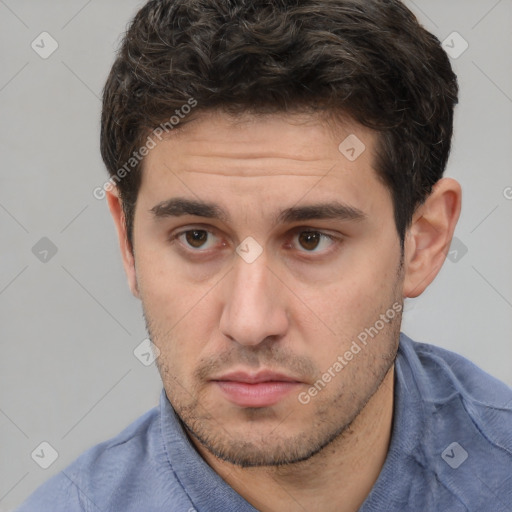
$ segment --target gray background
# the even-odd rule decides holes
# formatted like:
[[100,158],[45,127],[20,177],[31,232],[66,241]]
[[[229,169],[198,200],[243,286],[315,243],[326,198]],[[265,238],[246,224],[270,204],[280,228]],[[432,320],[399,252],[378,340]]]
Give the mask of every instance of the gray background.
[[[95,200],[91,191],[107,179],[99,153],[100,94],[125,25],[143,2],[131,0],[76,0],[56,1],[0,0],[1,67],[0,72],[1,150],[0,215],[0,320],[1,330],[0,385],[0,512],[11,510],[42,482],[63,469],[88,447],[113,436],[158,402],[161,384],[156,367],[143,365],[132,353],[146,336],[139,303],[130,295],[121,266],[114,229],[104,201]],[[512,226],[512,65],[512,0],[418,0],[407,3],[426,27],[444,41],[455,30],[470,44],[468,50],[452,61],[460,80],[461,94],[456,120],[454,147],[447,174],[461,181],[464,195],[462,215],[455,234],[458,240],[435,283],[419,298],[407,301],[403,329],[411,337],[459,352],[512,386]],[[48,59],[42,59],[30,46],[44,30],[50,33],[60,46]],[[48,469],[42,469],[30,455],[45,440],[58,451],[58,457]],[[45,236],[57,247],[56,255],[42,253]],[[457,51],[461,43],[448,40]]]

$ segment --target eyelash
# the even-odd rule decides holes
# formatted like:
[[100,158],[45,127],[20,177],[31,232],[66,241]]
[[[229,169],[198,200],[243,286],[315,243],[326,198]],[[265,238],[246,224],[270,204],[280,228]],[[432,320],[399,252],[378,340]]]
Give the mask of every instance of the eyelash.
[[[320,256],[326,256],[334,250],[333,246],[342,243],[342,236],[336,236],[314,228],[306,227],[300,227],[294,229],[285,245],[287,249],[289,248],[294,249],[292,246],[294,238],[303,233],[314,233],[318,234],[325,239],[328,239],[333,244],[326,250],[318,252],[314,250],[310,251],[304,250],[295,250],[304,258],[317,258]],[[189,255],[205,256],[214,249],[194,249],[179,240],[181,237],[193,231],[203,231],[212,236],[218,236],[215,231],[214,231],[206,227],[198,226],[183,230],[182,230],[170,236],[169,240],[172,244],[177,242],[181,244],[183,250]],[[229,243],[223,242],[220,247],[226,247]]]

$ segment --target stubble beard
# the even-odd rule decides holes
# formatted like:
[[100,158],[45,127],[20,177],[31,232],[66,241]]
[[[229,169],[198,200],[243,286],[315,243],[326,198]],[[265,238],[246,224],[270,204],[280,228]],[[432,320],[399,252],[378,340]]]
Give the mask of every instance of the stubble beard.
[[[185,390],[173,375],[165,360],[161,358],[157,359],[157,366],[170,402],[188,436],[215,457],[221,460],[243,468],[256,467],[275,467],[301,463],[312,458],[334,442],[341,443],[352,434],[350,427],[382,384],[392,367],[396,358],[402,315],[398,314],[379,335],[380,339],[373,340],[368,343],[387,343],[387,350],[375,354],[371,352],[365,355],[365,368],[361,371],[359,367],[354,374],[364,375],[360,382],[372,382],[362,393],[350,386],[351,376],[347,377],[339,392],[334,396],[320,395],[312,400],[312,410],[307,421],[302,423],[306,426],[289,435],[286,422],[295,417],[293,410],[280,419],[271,408],[246,408],[241,412],[252,428],[256,422],[275,418],[275,424],[271,431],[267,428],[261,430],[261,434],[253,434],[249,440],[241,432],[234,434],[228,422],[224,426],[220,419],[215,417],[215,409],[205,407],[206,401],[201,401],[201,395],[195,390]],[[151,338],[155,335],[145,314],[147,328]],[[343,378],[347,366],[335,380]],[[350,362],[350,367],[355,369],[358,361]]]

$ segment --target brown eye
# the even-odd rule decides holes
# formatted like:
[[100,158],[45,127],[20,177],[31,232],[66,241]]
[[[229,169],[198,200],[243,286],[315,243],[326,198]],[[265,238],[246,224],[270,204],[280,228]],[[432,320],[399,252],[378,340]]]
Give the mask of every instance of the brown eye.
[[185,235],[186,242],[193,248],[200,248],[207,242],[208,236],[208,232],[204,230],[192,230],[186,232]]
[[292,245],[300,252],[322,255],[320,254],[326,254],[331,247],[337,243],[337,239],[335,237],[320,231],[312,230],[305,230],[303,231],[297,231],[294,237],[294,241]]
[[300,233],[298,239],[301,246],[308,251],[312,251],[317,248],[321,240],[321,234],[317,232],[304,231]]

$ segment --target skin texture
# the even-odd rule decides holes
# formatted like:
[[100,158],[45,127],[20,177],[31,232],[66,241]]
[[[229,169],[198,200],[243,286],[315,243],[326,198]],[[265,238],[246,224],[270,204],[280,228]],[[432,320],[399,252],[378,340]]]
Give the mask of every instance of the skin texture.
[[[146,158],[134,221],[134,248],[127,243],[121,204],[115,190],[108,193],[108,202],[118,231],[124,265],[132,293],[141,299],[150,337],[160,351],[157,363],[167,395],[200,454],[231,486],[261,511],[357,511],[375,482],[385,460],[391,432],[393,403],[393,364],[398,345],[401,312],[388,321],[333,378],[306,405],[299,400],[351,346],[361,332],[375,325],[383,313],[403,303],[403,297],[416,297],[431,283],[443,264],[460,211],[460,187],[454,179],[440,179],[427,201],[416,211],[406,237],[403,261],[394,221],[391,195],[372,169],[376,134],[356,123],[329,124],[319,117],[286,114],[233,118],[222,112],[203,113],[153,148]],[[257,372],[263,369],[278,372],[295,380],[288,393],[272,406],[242,407],[228,399],[215,380],[231,371]],[[334,218],[278,219],[283,210],[338,202],[362,211],[365,217],[354,220]],[[222,219],[195,215],[155,215],[155,207],[172,198],[214,204],[223,211]],[[337,148],[349,134],[355,134],[367,149],[352,163]],[[249,264],[235,250],[250,236],[263,251]]]

